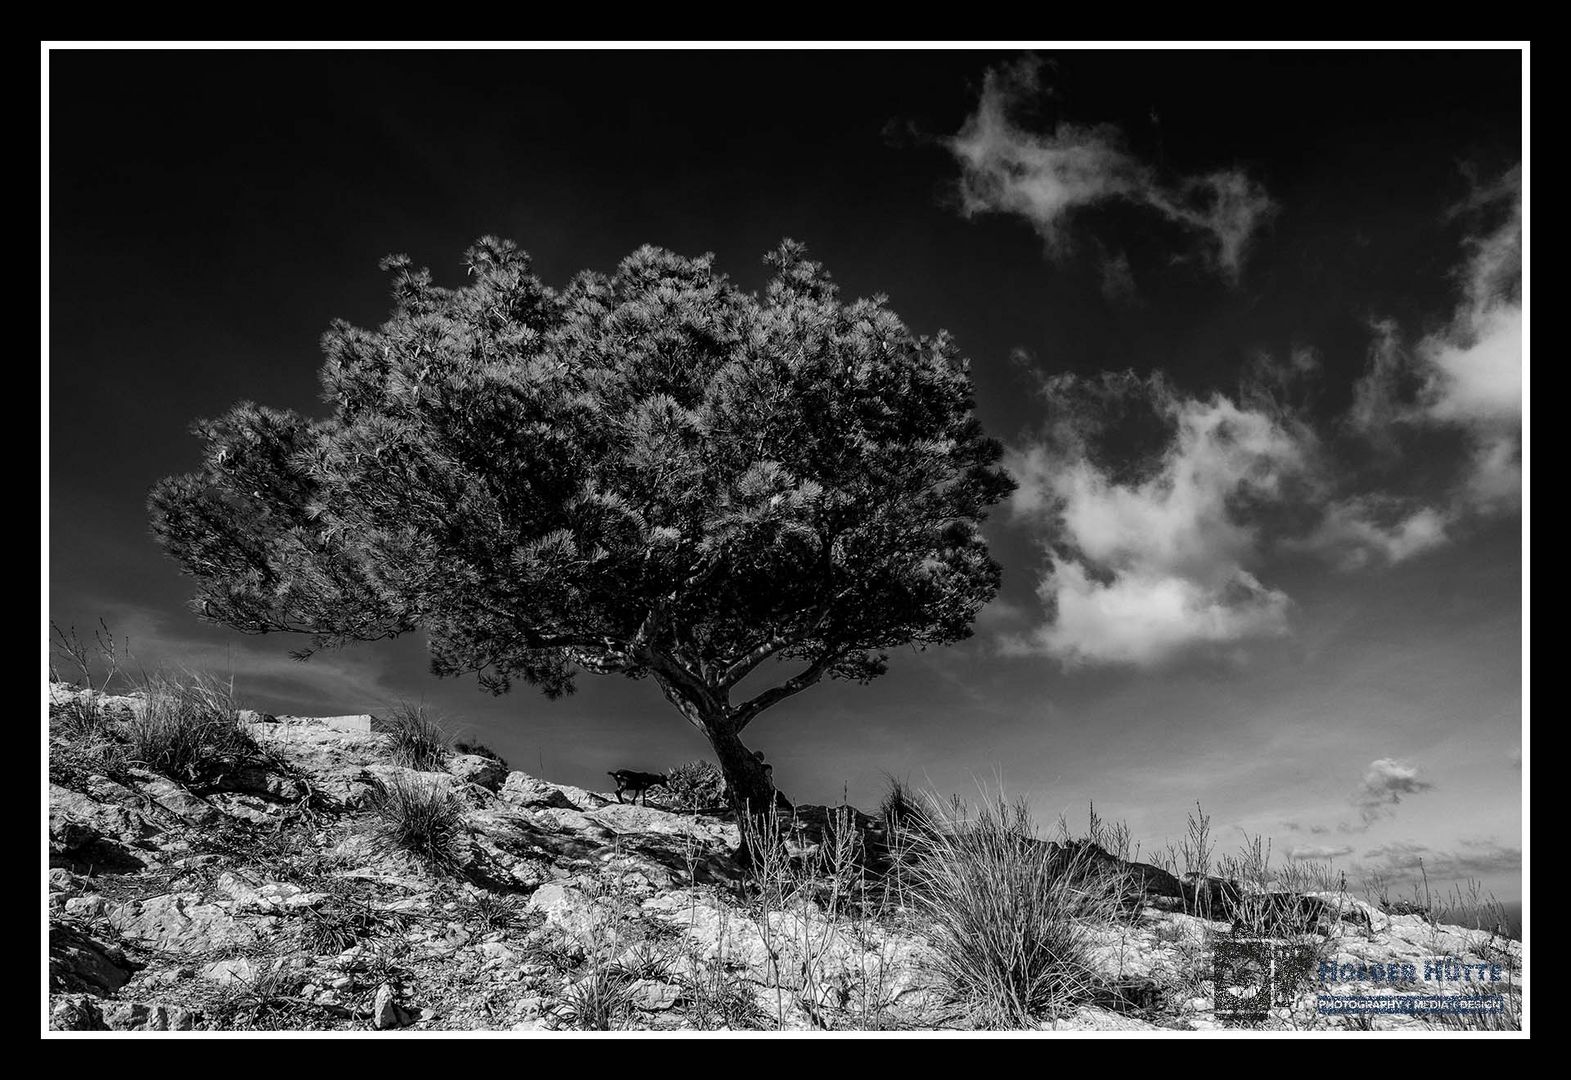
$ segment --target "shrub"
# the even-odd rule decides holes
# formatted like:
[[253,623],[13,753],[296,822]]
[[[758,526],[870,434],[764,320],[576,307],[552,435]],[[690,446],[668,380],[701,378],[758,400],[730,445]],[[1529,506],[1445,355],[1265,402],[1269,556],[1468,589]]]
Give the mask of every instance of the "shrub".
[[446,783],[405,776],[396,776],[376,784],[369,806],[379,822],[379,830],[389,841],[421,858],[434,867],[443,868],[455,866],[459,862],[464,810],[462,803]]
[[183,681],[159,675],[149,678],[142,688],[143,702],[123,724],[128,761],[181,780],[193,780],[213,771],[217,765],[253,755],[257,748],[240,725],[234,704],[232,685],[202,674]]
[[[911,836],[916,859],[912,869],[914,902],[932,921],[939,974],[956,1000],[970,1004],[991,1027],[1026,1027],[1092,995],[1094,975],[1090,959],[1091,925],[1112,922],[1118,903],[1118,884],[1112,876],[1075,863],[1089,847],[1064,849],[1038,839],[1023,802],[1010,807],[1000,799],[986,802],[973,819],[956,804],[950,818],[931,830]],[[1066,865],[1064,850],[1075,852]]]
[[450,740],[438,721],[428,716],[424,707],[402,703],[393,706],[387,717],[377,719],[373,729],[390,735],[389,756],[393,763],[412,770],[424,772],[438,772],[443,770],[451,752]]
[[668,800],[682,807],[708,807],[722,804],[725,799],[725,782],[721,770],[713,763],[700,759],[677,766],[668,772],[665,786]]

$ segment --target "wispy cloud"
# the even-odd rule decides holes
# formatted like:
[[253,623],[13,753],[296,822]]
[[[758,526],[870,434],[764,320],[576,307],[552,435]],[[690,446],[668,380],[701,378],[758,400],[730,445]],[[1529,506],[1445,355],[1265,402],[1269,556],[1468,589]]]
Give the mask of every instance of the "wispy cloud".
[[1369,850],[1358,862],[1365,873],[1377,874],[1393,883],[1416,881],[1424,877],[1441,880],[1479,878],[1521,869],[1521,850],[1518,846],[1502,844],[1491,840],[1466,842],[1456,850],[1438,850],[1423,844],[1409,841],[1397,841]]
[[[1019,484],[1012,503],[1013,514],[1039,528],[1049,557],[1036,589],[1048,614],[1047,621],[1029,633],[1006,639],[1007,652],[1047,654],[1070,666],[1089,663],[1155,664],[1194,646],[1217,646],[1286,633],[1289,600],[1286,594],[1261,582],[1251,569],[1260,554],[1260,532],[1247,507],[1277,500],[1307,465],[1303,435],[1266,411],[1246,408],[1219,394],[1205,399],[1180,396],[1160,377],[1142,379],[1127,373],[1090,382],[1065,376],[1047,381],[1046,395],[1062,413],[1039,439],[1013,448],[1007,463]],[[1168,435],[1153,467],[1121,468],[1099,451],[1101,428],[1110,416],[1131,410],[1148,412]]]
[[1020,107],[1043,96],[1039,61],[1027,60],[987,71],[977,108],[947,145],[962,166],[960,192],[964,214],[1009,213],[1025,218],[1055,253],[1069,247],[1068,225],[1078,211],[1115,201],[1142,207],[1193,235],[1208,263],[1228,278],[1237,278],[1251,241],[1275,208],[1262,186],[1239,170],[1223,169],[1200,175],[1166,178],[1126,147],[1122,132],[1110,125],[1083,126],[1059,122],[1046,132],[1029,131],[1014,120]]
[[1287,855],[1288,859],[1294,861],[1322,861],[1350,855],[1354,849],[1350,846],[1299,845],[1290,849]]
[[1320,552],[1345,570],[1355,570],[1374,564],[1395,564],[1443,545],[1447,542],[1451,516],[1443,510],[1386,494],[1374,493],[1350,497],[1331,503],[1317,526],[1306,537],[1285,541],[1286,546]]
[[1392,807],[1400,803],[1403,795],[1413,795],[1432,789],[1434,785],[1420,778],[1419,771],[1415,766],[1392,759],[1378,759],[1370,763],[1361,783],[1352,798],[1353,805],[1359,809],[1364,821],[1368,823],[1390,813]]

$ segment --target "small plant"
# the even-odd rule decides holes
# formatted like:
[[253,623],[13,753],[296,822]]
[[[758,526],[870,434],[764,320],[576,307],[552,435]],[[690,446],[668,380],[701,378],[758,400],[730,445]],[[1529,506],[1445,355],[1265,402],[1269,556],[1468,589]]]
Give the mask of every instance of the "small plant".
[[300,996],[306,980],[301,973],[276,965],[259,970],[251,979],[236,977],[211,1011],[216,1028],[232,1030],[277,1030],[311,1028],[317,1026],[317,1009]]
[[568,986],[563,995],[563,1004],[557,1015],[557,1025],[576,1030],[609,1031],[624,1029],[633,1014],[632,982],[623,972],[610,967],[598,967]]
[[725,784],[723,775],[718,767],[709,761],[700,759],[677,766],[668,772],[665,785],[666,801],[684,808],[703,809],[723,804],[725,797]]
[[453,868],[460,862],[460,844],[463,834],[464,806],[448,785],[440,781],[404,776],[395,776],[375,785],[369,805],[385,838],[437,868]]
[[668,976],[673,965],[672,958],[652,943],[646,941],[632,946],[616,961],[616,968],[630,980],[635,981],[642,979],[664,980]]
[[438,772],[443,770],[451,753],[449,738],[439,722],[428,716],[424,707],[402,702],[394,706],[386,718],[378,717],[373,729],[389,735],[389,758],[394,764],[420,772]]
[[684,1016],[697,1030],[753,1030],[765,1026],[769,1019],[748,983],[719,960],[695,961],[679,980],[681,997],[686,1004]]
[[322,904],[302,911],[299,934],[302,948],[317,955],[336,955],[369,938],[402,929],[406,922],[400,913],[374,909],[369,902],[339,887]]
[[472,898],[468,906],[467,917],[476,924],[482,933],[490,933],[514,928],[518,923],[518,909],[510,898],[489,893],[480,893]]
[[552,934],[527,945],[529,957],[547,967],[558,975],[569,975],[582,967],[586,959],[586,951],[580,943],[572,941],[559,934]]
[[[71,674],[81,687],[103,694],[118,675],[123,662],[129,658],[126,643],[116,637],[101,617],[98,629],[93,632],[93,641],[90,645],[73,626],[66,630],[51,621],[51,639],[50,682],[63,683],[67,674]],[[95,676],[94,667],[102,668],[101,674]]]

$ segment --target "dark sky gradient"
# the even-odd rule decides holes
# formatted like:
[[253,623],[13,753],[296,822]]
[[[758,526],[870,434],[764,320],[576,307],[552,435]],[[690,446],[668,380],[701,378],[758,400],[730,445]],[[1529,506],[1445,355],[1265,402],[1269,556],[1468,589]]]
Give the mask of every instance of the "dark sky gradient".
[[[1036,372],[1162,371],[1187,393],[1233,392],[1252,357],[1312,347],[1323,369],[1310,417],[1330,431],[1369,360],[1372,319],[1394,319],[1416,336],[1441,326],[1452,310],[1467,224],[1445,216],[1478,177],[1496,177],[1522,159],[1519,53],[1048,53],[1043,80],[1055,89],[1023,123],[1116,124],[1132,153],[1171,176],[1235,167],[1261,182],[1279,208],[1233,286],[1189,259],[1181,230],[1128,206],[1093,207],[1073,220],[1073,249],[1056,258],[1018,217],[959,214],[957,162],[943,144],[976,108],[984,73],[1010,56],[961,52],[684,53],[680,52],[54,52],[50,55],[49,599],[52,618],[84,627],[103,615],[148,665],[230,666],[254,703],[283,712],[371,711],[400,695],[432,703],[527,770],[592,786],[610,767],[663,768],[706,750],[649,684],[584,677],[576,697],[552,704],[523,688],[502,699],[427,675],[421,643],[412,639],[294,663],[282,638],[249,639],[200,622],[183,607],[188,587],[150,539],[143,500],[156,478],[197,465],[189,423],[244,399],[317,413],[318,337],[335,316],[374,325],[389,308],[379,257],[401,250],[456,284],[463,248],[485,232],[516,239],[551,285],[584,268],[606,270],[643,242],[717,257],[719,266],[748,287],[763,283],[762,255],[786,235],[805,242],[851,296],[882,292],[917,331],[950,330],[971,358],[983,423],[1011,444],[1042,423]],[[1492,853],[1476,863],[1503,899],[1519,896],[1520,774],[1509,759],[1522,723],[1520,516],[1476,520],[1449,545],[1378,572],[1343,574],[1306,555],[1274,560],[1269,583],[1293,597],[1292,634],[1153,668],[1065,668],[1045,656],[1002,656],[996,638],[1011,620],[1038,621],[1039,536],[1001,510],[989,530],[1006,586],[972,641],[945,651],[896,657],[888,676],[869,687],[823,685],[772,711],[749,730],[789,794],[806,801],[874,801],[884,770],[950,791],[999,777],[1047,818],[1083,819],[1088,798],[1153,847],[1182,835],[1185,809],[1202,799],[1229,845],[1241,829],[1274,835],[1281,849],[1350,819],[1349,794],[1375,759],[1412,761],[1432,785],[1350,840],[1355,859],[1398,844]],[[1103,298],[1097,251],[1126,251],[1138,290],[1132,304]],[[1396,471],[1419,485],[1425,463],[1410,460]]]

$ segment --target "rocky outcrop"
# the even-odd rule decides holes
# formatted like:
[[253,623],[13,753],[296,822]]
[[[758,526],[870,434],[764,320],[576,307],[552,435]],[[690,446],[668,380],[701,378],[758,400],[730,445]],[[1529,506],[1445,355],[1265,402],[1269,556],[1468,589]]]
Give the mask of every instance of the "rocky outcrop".
[[[737,825],[725,816],[619,803],[604,794],[509,771],[487,755],[453,755],[442,772],[414,772],[389,763],[387,737],[366,724],[254,715],[243,719],[259,752],[194,785],[132,768],[108,777],[78,774],[49,790],[49,1023],[56,1029],[133,1031],[228,1027],[545,1030],[591,1024],[596,1001],[616,1011],[615,1025],[633,1028],[967,1026],[969,1014],[939,991],[933,932],[894,887],[901,870],[884,848],[880,823],[850,807],[798,807],[788,826],[787,851],[807,867],[848,828],[856,833],[847,881],[778,888],[768,907],[744,890]],[[1217,1026],[1206,950],[1239,929],[1309,939],[1339,964],[1421,963],[1426,954],[1520,971],[1520,944],[1411,915],[1387,914],[1345,894],[1263,894],[1222,878],[1187,878],[1080,843],[1044,845],[1048,858],[1066,872],[1118,882],[1126,905],[1115,921],[1084,928],[1096,975],[1095,994],[1046,1024],[1111,1029]],[[453,859],[438,866],[400,848],[368,802],[380,785],[400,783],[451,794],[459,811]],[[872,891],[833,899],[864,873]]]

